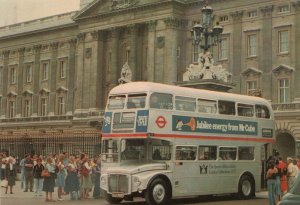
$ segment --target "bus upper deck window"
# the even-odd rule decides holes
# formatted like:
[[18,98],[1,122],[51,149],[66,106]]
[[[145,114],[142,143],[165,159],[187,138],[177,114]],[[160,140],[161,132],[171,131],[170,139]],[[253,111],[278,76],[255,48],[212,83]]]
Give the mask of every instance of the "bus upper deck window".
[[146,94],[144,93],[140,94],[132,94],[128,95],[127,108],[130,109],[141,108],[145,108]]
[[219,114],[231,115],[235,115],[235,102],[227,101],[218,101],[218,104]]
[[121,95],[119,96],[110,96],[108,102],[108,109],[122,109],[124,108],[125,100],[126,96],[125,95]]
[[173,98],[172,94],[158,93],[153,93],[150,98],[150,108],[163,109],[173,109],[173,104],[172,100]]
[[259,118],[265,118],[269,119],[270,117],[270,113],[268,107],[264,105],[255,105],[255,109],[256,117]]
[[238,116],[251,117],[253,117],[254,113],[254,106],[252,105],[245,104],[241,104],[239,103],[237,107],[238,112]]
[[198,99],[198,112],[203,113],[205,113],[216,114],[217,110],[217,102],[214,100]]
[[196,107],[196,99],[194,98],[186,97],[176,96],[175,99],[175,104],[176,110],[187,111],[195,111]]

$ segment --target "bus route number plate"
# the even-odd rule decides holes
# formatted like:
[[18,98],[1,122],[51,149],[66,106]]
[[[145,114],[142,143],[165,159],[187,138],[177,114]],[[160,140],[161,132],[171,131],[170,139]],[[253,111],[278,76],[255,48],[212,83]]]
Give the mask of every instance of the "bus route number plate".
[[124,193],[112,193],[112,197],[119,198],[124,198]]

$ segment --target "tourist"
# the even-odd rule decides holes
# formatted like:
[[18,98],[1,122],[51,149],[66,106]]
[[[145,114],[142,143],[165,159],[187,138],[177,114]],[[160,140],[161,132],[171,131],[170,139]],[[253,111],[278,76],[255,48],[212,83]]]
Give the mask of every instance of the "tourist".
[[46,195],[45,193],[46,198],[45,201],[55,202],[54,201],[52,195],[53,197],[53,195],[55,183],[55,170],[56,166],[55,165],[55,161],[50,157],[49,156],[46,160],[45,169],[46,170],[50,173],[50,176],[46,177],[44,177],[43,187],[43,191],[45,191]]
[[269,165],[268,170],[266,176],[267,181],[268,195],[269,201],[269,205],[276,205],[276,178],[278,171],[274,164],[274,163],[271,162],[267,165]]
[[85,154],[81,154],[81,160],[82,164],[81,169],[81,178],[82,198],[85,199],[89,197],[89,193],[91,190],[93,185],[92,184],[91,175],[92,171],[92,167],[87,155]]
[[43,164],[42,163],[42,159],[38,158],[39,159],[36,159],[37,164],[33,167],[34,186],[35,188],[35,196],[42,196],[42,188],[44,179],[43,178],[41,175],[42,171],[45,169]]
[[290,157],[287,158],[288,163],[287,174],[288,187],[288,191],[290,191],[290,190],[293,186],[295,182],[295,178],[297,174],[297,169],[296,169],[294,164],[293,163],[293,159]]
[[100,154],[99,158],[97,158],[95,162],[96,166],[94,166],[93,171],[95,173],[94,184],[93,197],[96,199],[100,198],[100,185],[101,169],[101,156]]
[[63,200],[62,197],[64,189],[65,183],[66,171],[64,162],[65,160],[65,156],[64,154],[60,154],[58,157],[58,160],[56,165],[58,169],[56,181],[56,184],[58,188],[58,199],[59,201]]
[[80,189],[80,185],[78,175],[77,164],[76,160],[75,155],[70,155],[69,162],[67,168],[68,173],[65,182],[65,191],[66,193],[70,193],[70,199],[73,200],[78,200],[79,196],[78,197],[78,193]]
[[5,178],[8,182],[8,186],[6,188],[5,194],[7,194],[8,188],[9,186],[10,190],[10,194],[13,194],[13,186],[15,185],[16,171],[14,160],[12,157],[9,157],[7,164],[5,166]]
[[27,156],[26,154],[22,160],[21,160],[19,164],[20,168],[20,177],[21,187],[22,191],[24,189],[25,179],[25,164],[26,156]]
[[29,187],[31,193],[32,191],[33,193],[33,168],[34,164],[33,160],[32,160],[30,155],[28,155],[30,154],[26,155],[25,162],[24,161],[25,173],[24,171],[25,177],[25,188],[24,192],[27,192]]
[[286,193],[288,188],[287,179],[287,166],[285,162],[283,161],[282,157],[279,157],[279,163],[277,167],[278,171],[280,175],[280,182],[281,196],[282,196]]

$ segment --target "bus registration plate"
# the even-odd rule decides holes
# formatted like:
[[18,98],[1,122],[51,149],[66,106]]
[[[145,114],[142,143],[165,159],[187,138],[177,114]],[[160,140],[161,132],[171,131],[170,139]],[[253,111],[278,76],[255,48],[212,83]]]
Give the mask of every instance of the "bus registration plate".
[[124,198],[124,193],[122,192],[114,192],[116,193],[112,193],[112,197],[119,198]]

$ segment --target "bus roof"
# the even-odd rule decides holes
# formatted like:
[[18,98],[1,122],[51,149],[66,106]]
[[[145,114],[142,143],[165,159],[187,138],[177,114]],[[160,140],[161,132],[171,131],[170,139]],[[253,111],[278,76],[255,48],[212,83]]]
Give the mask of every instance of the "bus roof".
[[132,82],[124,84],[115,87],[110,91],[110,95],[115,95],[119,94],[151,92],[169,93],[174,95],[190,97],[196,97],[204,99],[236,101],[237,102],[253,104],[258,103],[266,105],[270,108],[270,103],[266,99],[259,97],[249,96],[245,95],[214,91],[208,90],[183,87],[172,85],[164,84],[149,82]]

